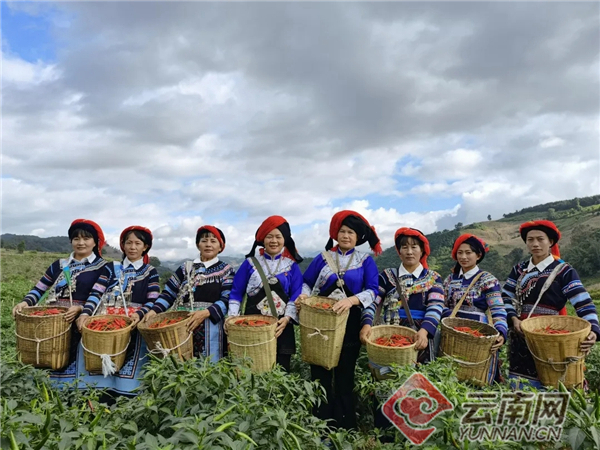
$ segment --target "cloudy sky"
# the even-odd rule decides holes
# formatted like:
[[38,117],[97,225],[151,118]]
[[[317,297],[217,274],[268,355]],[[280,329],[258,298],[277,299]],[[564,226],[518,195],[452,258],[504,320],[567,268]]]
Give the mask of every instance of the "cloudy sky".
[[154,254],[164,260],[195,256],[194,233],[201,224],[215,224],[224,230],[228,241],[226,256],[248,252],[256,229],[268,215],[279,214],[289,219],[300,252],[307,256],[324,248],[331,214],[341,209],[357,209],[375,225],[386,248],[392,245],[393,232],[400,226],[412,226],[428,232],[494,217],[539,203],[600,193],[599,90],[599,3],[476,3],[135,3],[2,3],[2,232],[46,236],[65,235],[71,220],[82,217],[98,221],[114,246],[123,227],[138,223],[154,230]]

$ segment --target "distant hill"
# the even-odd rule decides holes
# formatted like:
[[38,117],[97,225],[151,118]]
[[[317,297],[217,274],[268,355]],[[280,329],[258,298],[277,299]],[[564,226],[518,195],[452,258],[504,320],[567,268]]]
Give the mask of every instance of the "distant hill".
[[[491,249],[480,266],[496,275],[500,280],[504,280],[515,263],[527,257],[526,248],[518,233],[519,225],[527,220],[548,219],[556,223],[562,234],[560,245],[562,257],[576,268],[586,282],[600,285],[600,195],[595,195],[532,206],[510,213],[504,214],[503,218],[465,225],[457,222],[454,229],[435,232],[427,235],[432,251],[429,261],[430,267],[438,272],[444,277],[448,275],[454,265],[451,255],[451,249],[454,241],[461,233],[472,233],[482,238],[490,245]],[[2,234],[0,238],[0,247],[15,250],[21,241],[25,243],[25,250],[34,250],[40,252],[71,253],[70,242],[66,236],[42,238],[28,235]],[[400,262],[394,247],[386,249],[376,260],[378,268],[397,267]],[[186,260],[177,261],[160,261],[157,266],[162,278],[166,277]],[[237,269],[245,258],[241,256],[222,256],[221,258]],[[107,245],[102,253],[109,259],[121,258],[121,252]],[[300,265],[303,272],[313,258],[307,257]]]
[[[72,250],[71,242],[67,236],[57,236],[44,238],[31,235],[19,235],[7,233],[0,235],[0,247],[8,249],[16,249],[20,242],[24,242],[25,246],[24,250],[32,250],[40,252],[63,253],[71,254]],[[105,245],[103,249],[103,256],[110,258],[117,258],[121,257],[121,251],[109,245]]]
[[[451,258],[451,248],[456,238],[462,233],[472,233],[484,239],[490,246],[490,250],[480,265],[484,269],[489,271],[501,280],[506,279],[513,265],[528,257],[526,248],[518,232],[520,224],[529,220],[549,219],[556,223],[562,234],[560,244],[561,256],[575,267],[584,280],[594,283],[600,283],[600,195],[590,197],[554,202],[523,209],[506,215],[501,220],[492,220],[465,225],[458,223],[453,230],[438,231],[427,235],[431,249],[429,264],[431,268],[437,271],[444,277],[448,275],[455,263]],[[379,269],[398,266],[400,262],[395,247],[387,248],[376,260]]]

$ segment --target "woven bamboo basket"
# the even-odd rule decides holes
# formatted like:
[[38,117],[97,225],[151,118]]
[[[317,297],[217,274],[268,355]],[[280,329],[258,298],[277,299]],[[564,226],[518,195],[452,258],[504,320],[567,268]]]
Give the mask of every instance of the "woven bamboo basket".
[[300,324],[302,359],[307,363],[321,366],[328,370],[337,367],[343,343],[349,311],[338,314],[332,311],[314,307],[314,303],[326,303],[333,305],[338,300],[317,296],[305,299],[302,304],[299,316]]
[[[229,348],[229,352],[232,356],[241,357],[249,357],[252,361],[251,370],[256,373],[260,373],[269,371],[273,369],[276,363],[277,341],[275,337],[277,323],[277,319],[272,316],[258,315],[246,315],[227,318],[225,324],[227,331]],[[271,323],[265,326],[255,327],[244,326],[235,324],[241,319],[256,320],[263,320]]]
[[[38,368],[48,368],[55,370],[63,368],[68,364],[69,358],[71,338],[71,324],[66,322],[64,318],[68,308],[56,306],[35,306],[33,307],[26,307],[16,314],[16,320],[17,350],[23,363],[32,365]],[[53,308],[60,310],[61,314],[45,316],[30,316],[33,312]]]
[[381,380],[388,378],[387,376],[382,374],[378,367],[386,368],[393,364],[398,365],[414,365],[417,360],[418,351],[415,348],[415,344],[405,347],[389,347],[376,344],[375,340],[381,337],[389,337],[393,335],[399,335],[408,337],[414,341],[417,332],[410,328],[396,325],[381,325],[372,327],[371,332],[366,344],[369,363],[372,373],[376,379]]
[[125,320],[128,325],[123,329],[111,331],[97,331],[91,330],[85,326],[81,329],[82,335],[82,340],[85,365],[85,370],[94,373],[102,372],[102,359],[100,355],[108,355],[116,367],[116,371],[120,370],[124,363],[126,355],[126,351],[130,341],[132,326],[132,319],[126,316],[118,315],[103,315],[101,316],[93,316],[90,321],[99,318],[120,318]]
[[[171,311],[158,314],[144,322],[139,323],[137,327],[146,343],[150,352],[161,358],[172,352],[183,361],[192,358],[193,354],[193,341],[192,334],[188,333],[186,328],[190,320],[190,313],[187,311]],[[175,324],[153,329],[149,326],[165,319],[181,318],[179,317],[187,317],[183,320]]]
[[[440,356],[450,356],[458,365],[457,377],[459,381],[470,381],[478,385],[483,385],[487,384],[487,376],[490,369],[491,359],[491,355],[490,350],[499,335],[498,331],[493,327],[485,323],[468,319],[447,317],[441,320],[441,331]],[[454,327],[468,327],[479,331],[486,336],[478,337],[465,333],[454,330]]]
[[[589,334],[591,330],[591,323],[577,316],[539,316],[526,319],[520,323],[529,349],[533,356],[539,379],[543,385],[557,387],[560,379],[567,388],[582,387],[584,379],[584,356],[579,347],[581,343]],[[555,335],[535,331],[548,326],[560,330],[568,330],[572,333]]]

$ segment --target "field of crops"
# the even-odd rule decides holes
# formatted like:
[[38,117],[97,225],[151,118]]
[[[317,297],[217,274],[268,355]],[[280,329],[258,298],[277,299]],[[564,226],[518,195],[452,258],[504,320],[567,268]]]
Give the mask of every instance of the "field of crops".
[[[324,394],[318,385],[309,381],[309,370],[298,354],[292,361],[292,375],[287,375],[278,369],[264,375],[253,375],[242,361],[222,361],[215,365],[198,359],[180,363],[170,358],[150,361],[139,394],[136,398],[119,397],[114,404],[103,403],[105,397],[97,390],[56,389],[50,385],[46,372],[22,365],[16,359],[13,321],[9,314],[13,304],[21,299],[35,280],[56,255],[30,254],[28,260],[19,268],[10,267],[3,257],[1,293],[2,336],[0,390],[1,398],[1,421],[0,448],[5,449],[240,449],[395,449],[416,448],[395,430],[381,431],[373,428],[373,400],[376,393],[385,397],[393,392],[415,372],[412,368],[396,368],[397,378],[375,383],[367,368],[365,353],[360,356],[357,377],[357,397],[360,430],[351,433],[331,430],[311,414],[312,406],[324,400]],[[600,449],[600,350],[596,347],[586,362],[590,392],[575,392],[570,400],[560,442],[539,443],[461,440],[460,422],[467,411],[468,393],[477,389],[456,381],[456,368],[448,361],[442,359],[417,370],[427,376],[455,407],[439,415],[428,425],[437,428],[421,448],[432,449]],[[509,392],[508,386],[496,386],[482,390],[500,396]]]

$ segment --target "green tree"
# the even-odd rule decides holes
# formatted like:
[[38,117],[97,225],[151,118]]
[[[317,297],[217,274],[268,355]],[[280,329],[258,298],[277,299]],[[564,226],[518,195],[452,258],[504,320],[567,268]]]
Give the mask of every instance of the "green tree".
[[152,256],[149,259],[149,264],[153,266],[154,267],[160,267],[161,265],[160,259],[158,257]]
[[462,229],[463,225],[463,223],[462,222],[458,222],[455,226],[455,230],[458,230]]
[[557,217],[556,210],[553,208],[548,208],[547,215],[547,219],[550,220],[555,220]]
[[491,221],[492,220],[492,216],[488,214],[487,219],[489,221]]
[[17,250],[19,254],[23,254],[26,246],[24,241],[20,241],[18,245],[17,246]]
[[581,276],[589,277],[600,274],[600,229],[593,230],[590,226],[577,226],[573,231],[571,238],[571,244],[567,251],[564,252],[564,259],[572,265]]

